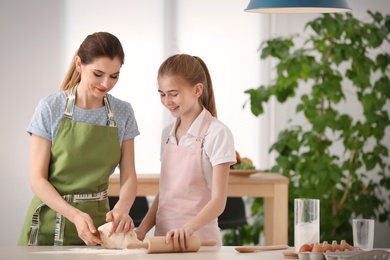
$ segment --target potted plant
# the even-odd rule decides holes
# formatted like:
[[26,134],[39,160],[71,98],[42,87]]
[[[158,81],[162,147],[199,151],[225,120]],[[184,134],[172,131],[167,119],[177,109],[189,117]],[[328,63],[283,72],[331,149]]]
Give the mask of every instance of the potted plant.
[[[261,46],[261,59],[274,59],[276,63],[275,71],[276,77],[268,86],[262,85],[255,89],[245,91],[249,96],[251,111],[256,117],[264,113],[263,105],[273,97],[281,104],[296,96],[299,88],[309,85],[310,89],[300,96],[296,109],[297,115],[303,115],[307,123],[299,125],[290,124],[287,128],[280,132],[277,141],[270,147],[270,152],[276,152],[276,162],[269,172],[278,172],[290,178],[289,195],[289,244],[293,246],[293,198],[320,198],[320,241],[345,240],[352,244],[352,234],[351,219],[355,217],[373,218],[381,222],[390,221],[389,194],[390,187],[389,164],[389,151],[384,142],[385,131],[390,124],[388,107],[390,100],[390,55],[381,46],[390,42],[390,16],[368,11],[370,22],[358,21],[351,13],[343,14],[325,14],[307,23],[304,30],[311,30],[300,46],[294,43],[302,38],[296,35],[283,38],[276,38],[265,41]],[[244,242],[257,244],[256,234],[247,234],[249,229],[258,232],[262,225],[262,218],[258,215],[249,227],[243,228]],[[349,109],[343,110],[342,105],[347,106],[352,99],[359,105],[362,112],[356,119]],[[262,206],[262,200],[253,200],[251,213],[257,213]]]

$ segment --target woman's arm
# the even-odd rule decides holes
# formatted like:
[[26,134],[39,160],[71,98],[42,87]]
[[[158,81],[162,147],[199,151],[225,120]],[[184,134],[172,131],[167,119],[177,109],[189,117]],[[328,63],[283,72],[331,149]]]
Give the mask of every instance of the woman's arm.
[[88,245],[102,244],[102,242],[97,235],[98,234],[90,216],[67,203],[61,196],[48,180],[48,174],[51,152],[51,142],[44,138],[34,134],[32,134],[30,162],[30,180],[32,191],[49,207],[65,217],[75,224],[80,238]]
[[166,241],[169,242],[173,237],[173,242],[176,250],[179,249],[178,245],[180,245],[181,249],[186,245],[185,241],[196,231],[204,226],[219,216],[223,211],[225,207],[227,198],[227,191],[229,176],[230,167],[230,163],[224,163],[213,167],[212,194],[211,199],[205,206],[196,216],[183,226],[177,229],[169,231],[166,236]]
[[137,179],[135,167],[134,144],[134,138],[126,140],[122,143],[120,165],[119,163],[120,175],[120,185],[119,200],[111,211],[107,213],[106,221],[112,221],[112,229],[110,233],[111,234],[114,232],[127,232],[133,229],[134,225],[133,221],[129,215],[130,209],[134,202],[137,192]]

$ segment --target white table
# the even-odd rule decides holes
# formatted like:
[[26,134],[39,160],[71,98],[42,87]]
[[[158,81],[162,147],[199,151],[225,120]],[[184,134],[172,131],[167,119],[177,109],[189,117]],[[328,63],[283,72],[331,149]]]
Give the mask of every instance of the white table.
[[[218,260],[235,260],[239,259],[244,260],[255,259],[276,260],[280,260],[284,259],[282,252],[286,250],[267,251],[248,253],[239,253],[234,250],[234,247],[201,247],[198,252],[174,253],[146,254],[144,250],[140,249],[118,250],[107,249],[98,246],[94,247],[81,246],[77,247],[73,246],[56,247],[52,246],[41,246],[31,247],[27,246],[21,247],[13,246],[15,247],[0,247],[0,260],[11,260],[60,260],[64,259],[69,260],[102,260],[113,259],[118,260],[123,259],[130,260],[146,260],[150,259],[161,260],[173,260],[178,259],[193,260],[197,259],[206,260],[220,259]],[[293,248],[288,249],[293,251]]]
[[[132,249],[118,250],[108,249],[98,246],[93,247],[83,246],[65,246],[61,247],[47,246],[26,246],[22,247],[14,246],[10,247],[0,246],[0,260],[115,260],[130,260],[148,260],[152,259],[157,260],[253,260],[285,260],[283,253],[285,251],[294,251],[293,246],[286,250],[262,251],[257,251],[250,253],[240,253],[234,250],[235,247],[226,246],[222,247],[201,247],[198,252],[174,253],[160,253],[148,254],[142,249]],[[375,248],[381,250],[390,251],[390,248]]]

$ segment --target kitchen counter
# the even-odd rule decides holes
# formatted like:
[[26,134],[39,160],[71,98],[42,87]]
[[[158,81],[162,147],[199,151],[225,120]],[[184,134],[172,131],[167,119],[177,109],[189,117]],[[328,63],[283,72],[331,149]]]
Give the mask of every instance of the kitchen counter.
[[[82,246],[77,247],[71,246],[56,247],[52,246],[27,246],[21,247],[15,246],[13,247],[0,247],[0,259],[3,260],[54,260],[60,260],[64,259],[69,260],[102,260],[113,259],[117,260],[124,259],[130,259],[135,260],[139,259],[146,260],[151,259],[166,260],[184,259],[188,260],[201,259],[214,260],[212,259],[229,260],[235,260],[239,259],[243,260],[256,259],[265,259],[280,260],[284,259],[282,252],[286,250],[264,251],[258,251],[251,253],[239,253],[235,251],[234,247],[201,247],[198,252],[148,254],[142,249],[131,249],[119,250],[107,249],[98,246],[94,247]],[[293,251],[293,248],[288,249]]]
[[[271,173],[256,173],[248,175],[230,175],[229,179],[228,194],[229,197],[259,197],[264,198],[264,223],[265,245],[288,244],[288,189],[289,179],[281,174]],[[137,174],[138,183],[137,196],[155,196],[158,192],[160,174]],[[118,196],[120,187],[119,174],[113,174],[110,178],[108,193],[109,196]]]

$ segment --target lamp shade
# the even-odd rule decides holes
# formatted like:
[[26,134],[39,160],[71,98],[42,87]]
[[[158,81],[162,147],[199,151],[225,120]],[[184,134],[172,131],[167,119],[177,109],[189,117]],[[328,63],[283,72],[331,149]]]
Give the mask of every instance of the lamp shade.
[[268,13],[323,13],[346,12],[351,11],[351,9],[346,2],[346,0],[250,0],[250,2],[245,10],[245,11],[249,12]]

